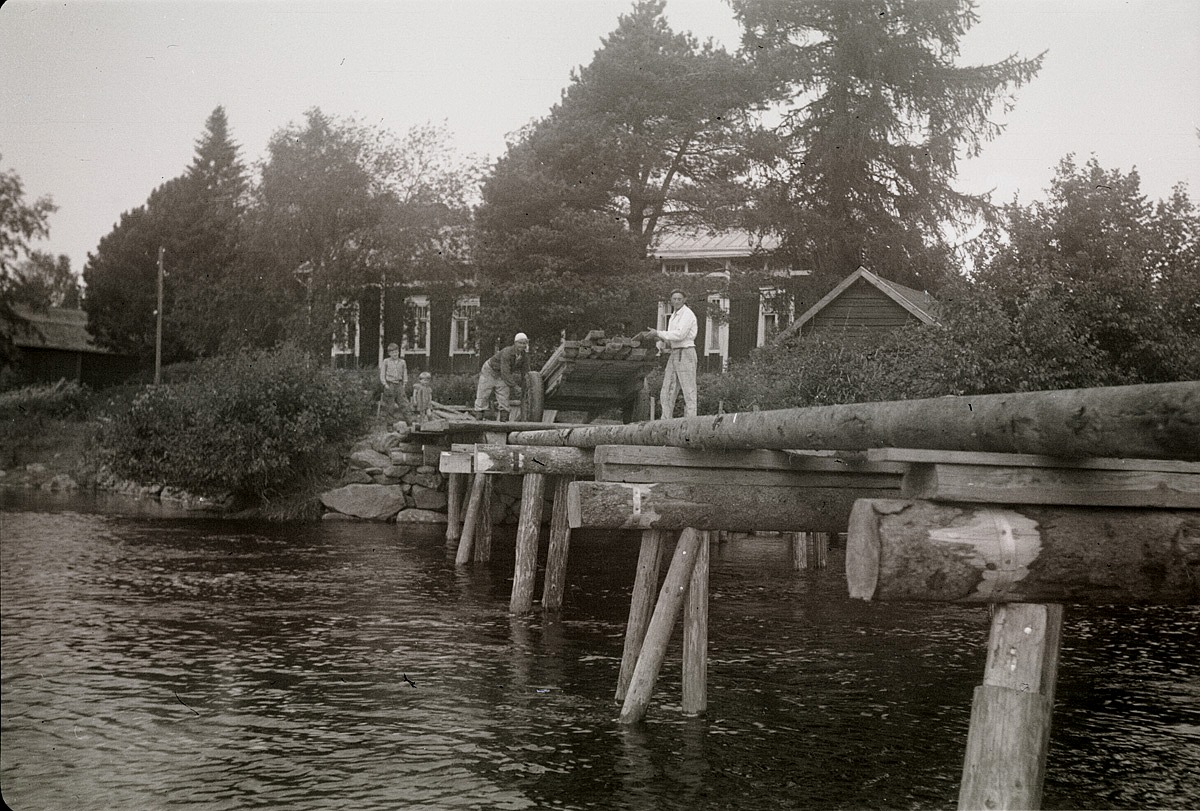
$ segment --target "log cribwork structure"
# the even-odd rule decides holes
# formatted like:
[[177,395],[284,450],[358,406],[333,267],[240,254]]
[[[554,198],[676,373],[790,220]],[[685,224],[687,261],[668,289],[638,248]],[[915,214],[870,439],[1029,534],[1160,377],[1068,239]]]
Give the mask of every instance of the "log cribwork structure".
[[[1151,385],[861,404],[687,418],[635,424],[524,429],[509,432],[506,443],[455,447],[441,459],[443,472],[475,477],[462,528],[464,541],[485,489],[479,479],[521,474],[536,505],[522,506],[512,612],[531,611],[537,530],[545,490],[555,493],[544,608],[560,609],[566,552],[572,527],[640,529],[642,542],[616,693],[623,723],[643,718],[677,618],[684,615],[684,712],[705,710],[709,543],[721,530],[782,530],[797,564],[823,565],[824,551],[811,533],[847,533],[846,576],[851,598],[980,603],[995,606],[983,684],[975,691],[959,808],[1037,808],[1040,803],[1065,603],[1196,604],[1200,597],[1200,382]],[[659,589],[659,576],[668,555],[672,560]],[[470,560],[460,542],[458,563]]]

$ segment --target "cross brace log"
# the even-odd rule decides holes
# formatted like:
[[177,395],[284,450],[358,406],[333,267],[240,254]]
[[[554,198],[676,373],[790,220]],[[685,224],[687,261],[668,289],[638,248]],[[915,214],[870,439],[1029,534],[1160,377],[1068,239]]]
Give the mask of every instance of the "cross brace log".
[[854,500],[860,498],[886,498],[891,491],[878,489],[766,487],[712,484],[702,485],[664,483],[632,484],[609,482],[573,482],[568,492],[568,522],[572,528],[639,529],[683,529],[687,527],[708,529],[845,532]]
[[908,467],[904,462],[884,461],[869,461],[862,452],[817,452],[793,450],[725,450],[711,451],[672,447],[625,445],[606,445],[595,448],[595,461],[597,465],[666,466],[686,468],[706,468],[819,472],[842,472],[902,475]]
[[474,455],[475,472],[491,474],[530,474],[561,475],[592,478],[594,466],[592,449],[506,445],[476,445]]
[[699,485],[720,485],[750,487],[836,488],[841,487],[893,490],[895,495],[900,495],[901,477],[893,474],[874,474],[839,471],[828,472],[793,470],[759,470],[639,465],[627,465],[604,463],[595,466],[596,481],[635,483],[665,483]]
[[1200,474],[1133,470],[1129,471],[1115,470],[1042,467],[1004,467],[985,465],[940,464],[913,464],[903,480],[903,497],[939,501],[1063,505],[1144,507],[1187,509],[1200,509]]
[[1063,457],[1122,457],[1200,460],[1200,381],[1054,391],[933,398],[918,400],[865,403],[680,418],[618,426],[609,425],[516,432],[508,439],[515,444],[560,445],[587,447],[618,444],[671,446],[713,450],[742,448],[863,450],[886,447],[919,448],[961,451],[1039,454]]
[[1190,604],[1200,603],[1200,511],[958,504],[892,499],[866,499],[855,504],[849,523],[846,569],[850,597],[875,600],[986,603]]

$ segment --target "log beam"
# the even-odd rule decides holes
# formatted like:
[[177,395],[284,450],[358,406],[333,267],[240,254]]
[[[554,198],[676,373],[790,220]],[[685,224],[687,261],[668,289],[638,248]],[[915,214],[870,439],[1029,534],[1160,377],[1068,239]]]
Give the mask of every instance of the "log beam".
[[498,474],[534,474],[561,475],[590,478],[594,473],[593,450],[564,447],[551,447],[504,445],[481,445],[474,446],[474,470],[479,473]]
[[508,439],[515,444],[593,447],[601,445],[657,445],[716,450],[741,448],[865,450],[886,447],[1035,454],[1065,457],[1122,457],[1200,460],[1200,381],[1054,391],[933,398],[920,400],[867,403],[671,419],[620,426],[591,426],[514,432]]
[[616,692],[616,700],[623,703],[635,668],[655,605],[655,596],[658,590],[660,572],[663,564],[667,532],[663,530],[644,530],[641,534],[639,555],[632,595]]
[[861,599],[988,603],[1192,604],[1200,602],[1200,511],[1073,507],[989,506],[889,499],[862,500],[854,507],[849,524],[846,570],[850,596]]
[[571,528],[636,529],[682,529],[690,526],[705,529],[845,532],[854,501],[860,498],[885,498],[896,491],[879,489],[773,487],[753,487],[733,485],[639,484],[582,481],[572,483],[568,495],[568,518]]

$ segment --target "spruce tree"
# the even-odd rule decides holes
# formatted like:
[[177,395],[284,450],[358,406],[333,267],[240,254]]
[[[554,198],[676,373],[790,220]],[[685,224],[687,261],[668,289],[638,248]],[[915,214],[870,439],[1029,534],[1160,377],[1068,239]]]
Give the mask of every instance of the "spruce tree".
[[949,270],[952,251],[946,228],[968,223],[989,212],[987,197],[959,192],[953,186],[958,158],[976,155],[1003,127],[992,115],[1011,106],[1014,91],[1037,75],[1043,55],[1027,60],[1014,55],[994,64],[964,67],[956,63],[961,38],[978,19],[973,0],[730,0],[744,29],[743,50],[780,83],[779,119],[764,165],[759,224],[782,232],[791,262],[822,274],[830,285],[862,264],[885,277],[933,291]]

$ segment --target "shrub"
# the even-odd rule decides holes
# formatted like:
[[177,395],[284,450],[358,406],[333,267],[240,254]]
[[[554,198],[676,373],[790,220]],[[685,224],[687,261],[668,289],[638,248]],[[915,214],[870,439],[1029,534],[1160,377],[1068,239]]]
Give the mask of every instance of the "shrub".
[[0,420],[7,421],[25,418],[47,418],[52,419],[85,418],[90,402],[92,390],[75,382],[63,379],[53,384],[31,386],[0,393]]
[[100,438],[114,472],[134,480],[161,483],[204,494],[234,491],[266,501],[290,490],[335,459],[336,444],[349,440],[364,428],[371,404],[354,378],[313,364],[300,350],[288,346],[278,350],[247,352],[205,361],[185,382],[149,388],[135,398],[129,410],[106,425]]

